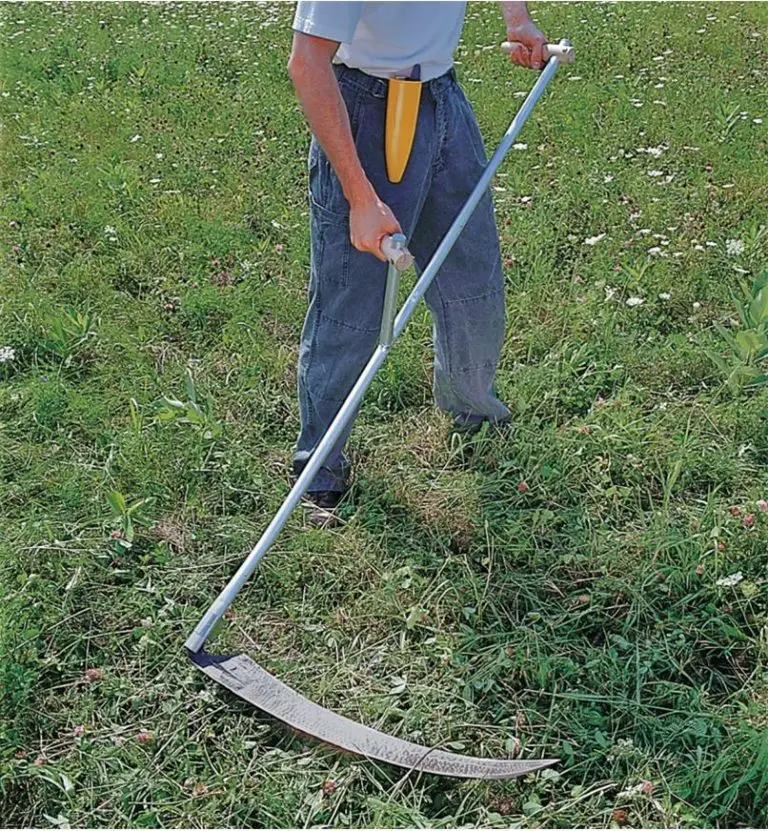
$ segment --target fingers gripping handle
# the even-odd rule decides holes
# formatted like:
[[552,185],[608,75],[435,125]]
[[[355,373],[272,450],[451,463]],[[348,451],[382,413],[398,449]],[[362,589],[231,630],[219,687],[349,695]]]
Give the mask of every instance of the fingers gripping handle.
[[399,271],[404,271],[412,265],[413,261],[413,257],[408,250],[406,246],[406,237],[400,233],[383,237],[381,244],[381,251],[390,263]]
[[[558,59],[560,63],[573,63],[575,59],[575,50],[568,40],[561,40],[559,44],[548,44],[543,47],[543,58],[547,61],[553,57]],[[520,44],[508,41],[501,44],[502,51],[510,55]]]

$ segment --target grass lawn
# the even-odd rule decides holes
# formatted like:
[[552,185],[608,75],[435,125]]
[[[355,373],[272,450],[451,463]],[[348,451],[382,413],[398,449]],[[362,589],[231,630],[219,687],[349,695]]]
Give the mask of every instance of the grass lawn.
[[[309,530],[298,513],[234,606],[213,647],[243,650],[316,702],[401,737],[478,755],[558,756],[560,766],[535,777],[504,783],[463,782],[402,773],[307,744],[205,679],[185,659],[183,640],[252,545],[287,492],[290,455],[297,431],[295,369],[308,272],[306,151],[309,137],[285,71],[293,10],[291,4],[1,4],[0,13],[0,826],[275,826],[708,827],[768,825],[768,389],[743,383],[767,368],[733,352],[766,333],[739,320],[737,301],[768,265],[768,4],[532,4],[544,32],[574,39],[578,63],[560,70],[493,184],[508,284],[508,330],[498,388],[515,412],[514,435],[457,441],[431,400],[429,315],[420,309],[369,393],[351,443],[358,478],[341,530]],[[533,76],[509,65],[497,49],[503,29],[496,4],[471,4],[457,67],[491,149],[506,128]]]

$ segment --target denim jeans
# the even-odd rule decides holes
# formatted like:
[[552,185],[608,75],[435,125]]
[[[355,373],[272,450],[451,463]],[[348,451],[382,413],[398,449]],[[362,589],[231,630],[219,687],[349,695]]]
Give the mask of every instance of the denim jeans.
[[[387,266],[372,255],[352,248],[349,231],[349,207],[335,172],[318,143],[313,138],[309,154],[311,265],[308,310],[300,342],[298,380],[301,427],[294,459],[294,472],[302,469],[377,345]],[[384,148],[387,83],[343,65],[334,68],[349,115],[352,133],[362,166],[379,197],[390,207],[403,228],[418,271],[424,268],[483,171],[487,157],[474,115],[452,71],[423,85],[417,129],[408,165],[400,184],[391,184],[386,175]],[[424,297],[433,320],[434,366],[433,392],[437,405],[464,426],[483,420],[498,422],[509,420],[509,411],[495,396],[493,385],[504,332],[505,310],[500,250],[490,194],[485,194]],[[309,490],[344,490],[350,466],[343,452],[351,427],[351,423],[313,482]]]

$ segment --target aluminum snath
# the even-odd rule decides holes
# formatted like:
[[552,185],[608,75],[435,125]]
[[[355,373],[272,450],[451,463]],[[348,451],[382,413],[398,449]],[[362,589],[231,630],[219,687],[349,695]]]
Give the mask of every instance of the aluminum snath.
[[256,707],[304,734],[348,752],[408,769],[454,777],[493,779],[511,778],[535,771],[556,763],[556,759],[520,760],[479,758],[459,755],[405,741],[347,719],[312,702],[275,678],[246,655],[220,656],[207,654],[203,649],[216,623],[221,619],[275,540],[329,454],[345,426],[354,415],[369,385],[470,218],[500,165],[561,62],[571,62],[574,53],[568,41],[548,47],[548,61],[496,149],[474,189],[419,278],[399,313],[395,315],[399,272],[408,268],[413,262],[402,233],[383,240],[382,249],[389,263],[379,343],[348,396],[281,506],[256,545],[187,639],[185,646],[193,663],[210,677]]

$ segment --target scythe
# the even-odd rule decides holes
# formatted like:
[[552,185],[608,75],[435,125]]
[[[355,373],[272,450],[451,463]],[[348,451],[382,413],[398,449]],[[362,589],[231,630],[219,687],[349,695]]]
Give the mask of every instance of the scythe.
[[[191,661],[208,676],[250,703],[301,733],[348,752],[408,769],[456,777],[492,779],[512,778],[536,771],[556,763],[555,759],[514,760],[469,757],[411,743],[362,725],[317,705],[281,682],[246,655],[222,656],[208,654],[203,648],[214,627],[223,616],[276,538],[330,452],[344,427],[356,411],[367,388],[438,271],[489,185],[496,171],[561,62],[571,62],[574,51],[567,40],[547,48],[547,63],[503,137],[472,192],[419,278],[399,313],[395,316],[399,273],[413,262],[402,233],[384,239],[381,247],[389,263],[378,346],[286,498],[260,539],[238,570],[204,615],[185,643]],[[505,43],[508,52],[515,45]]]

